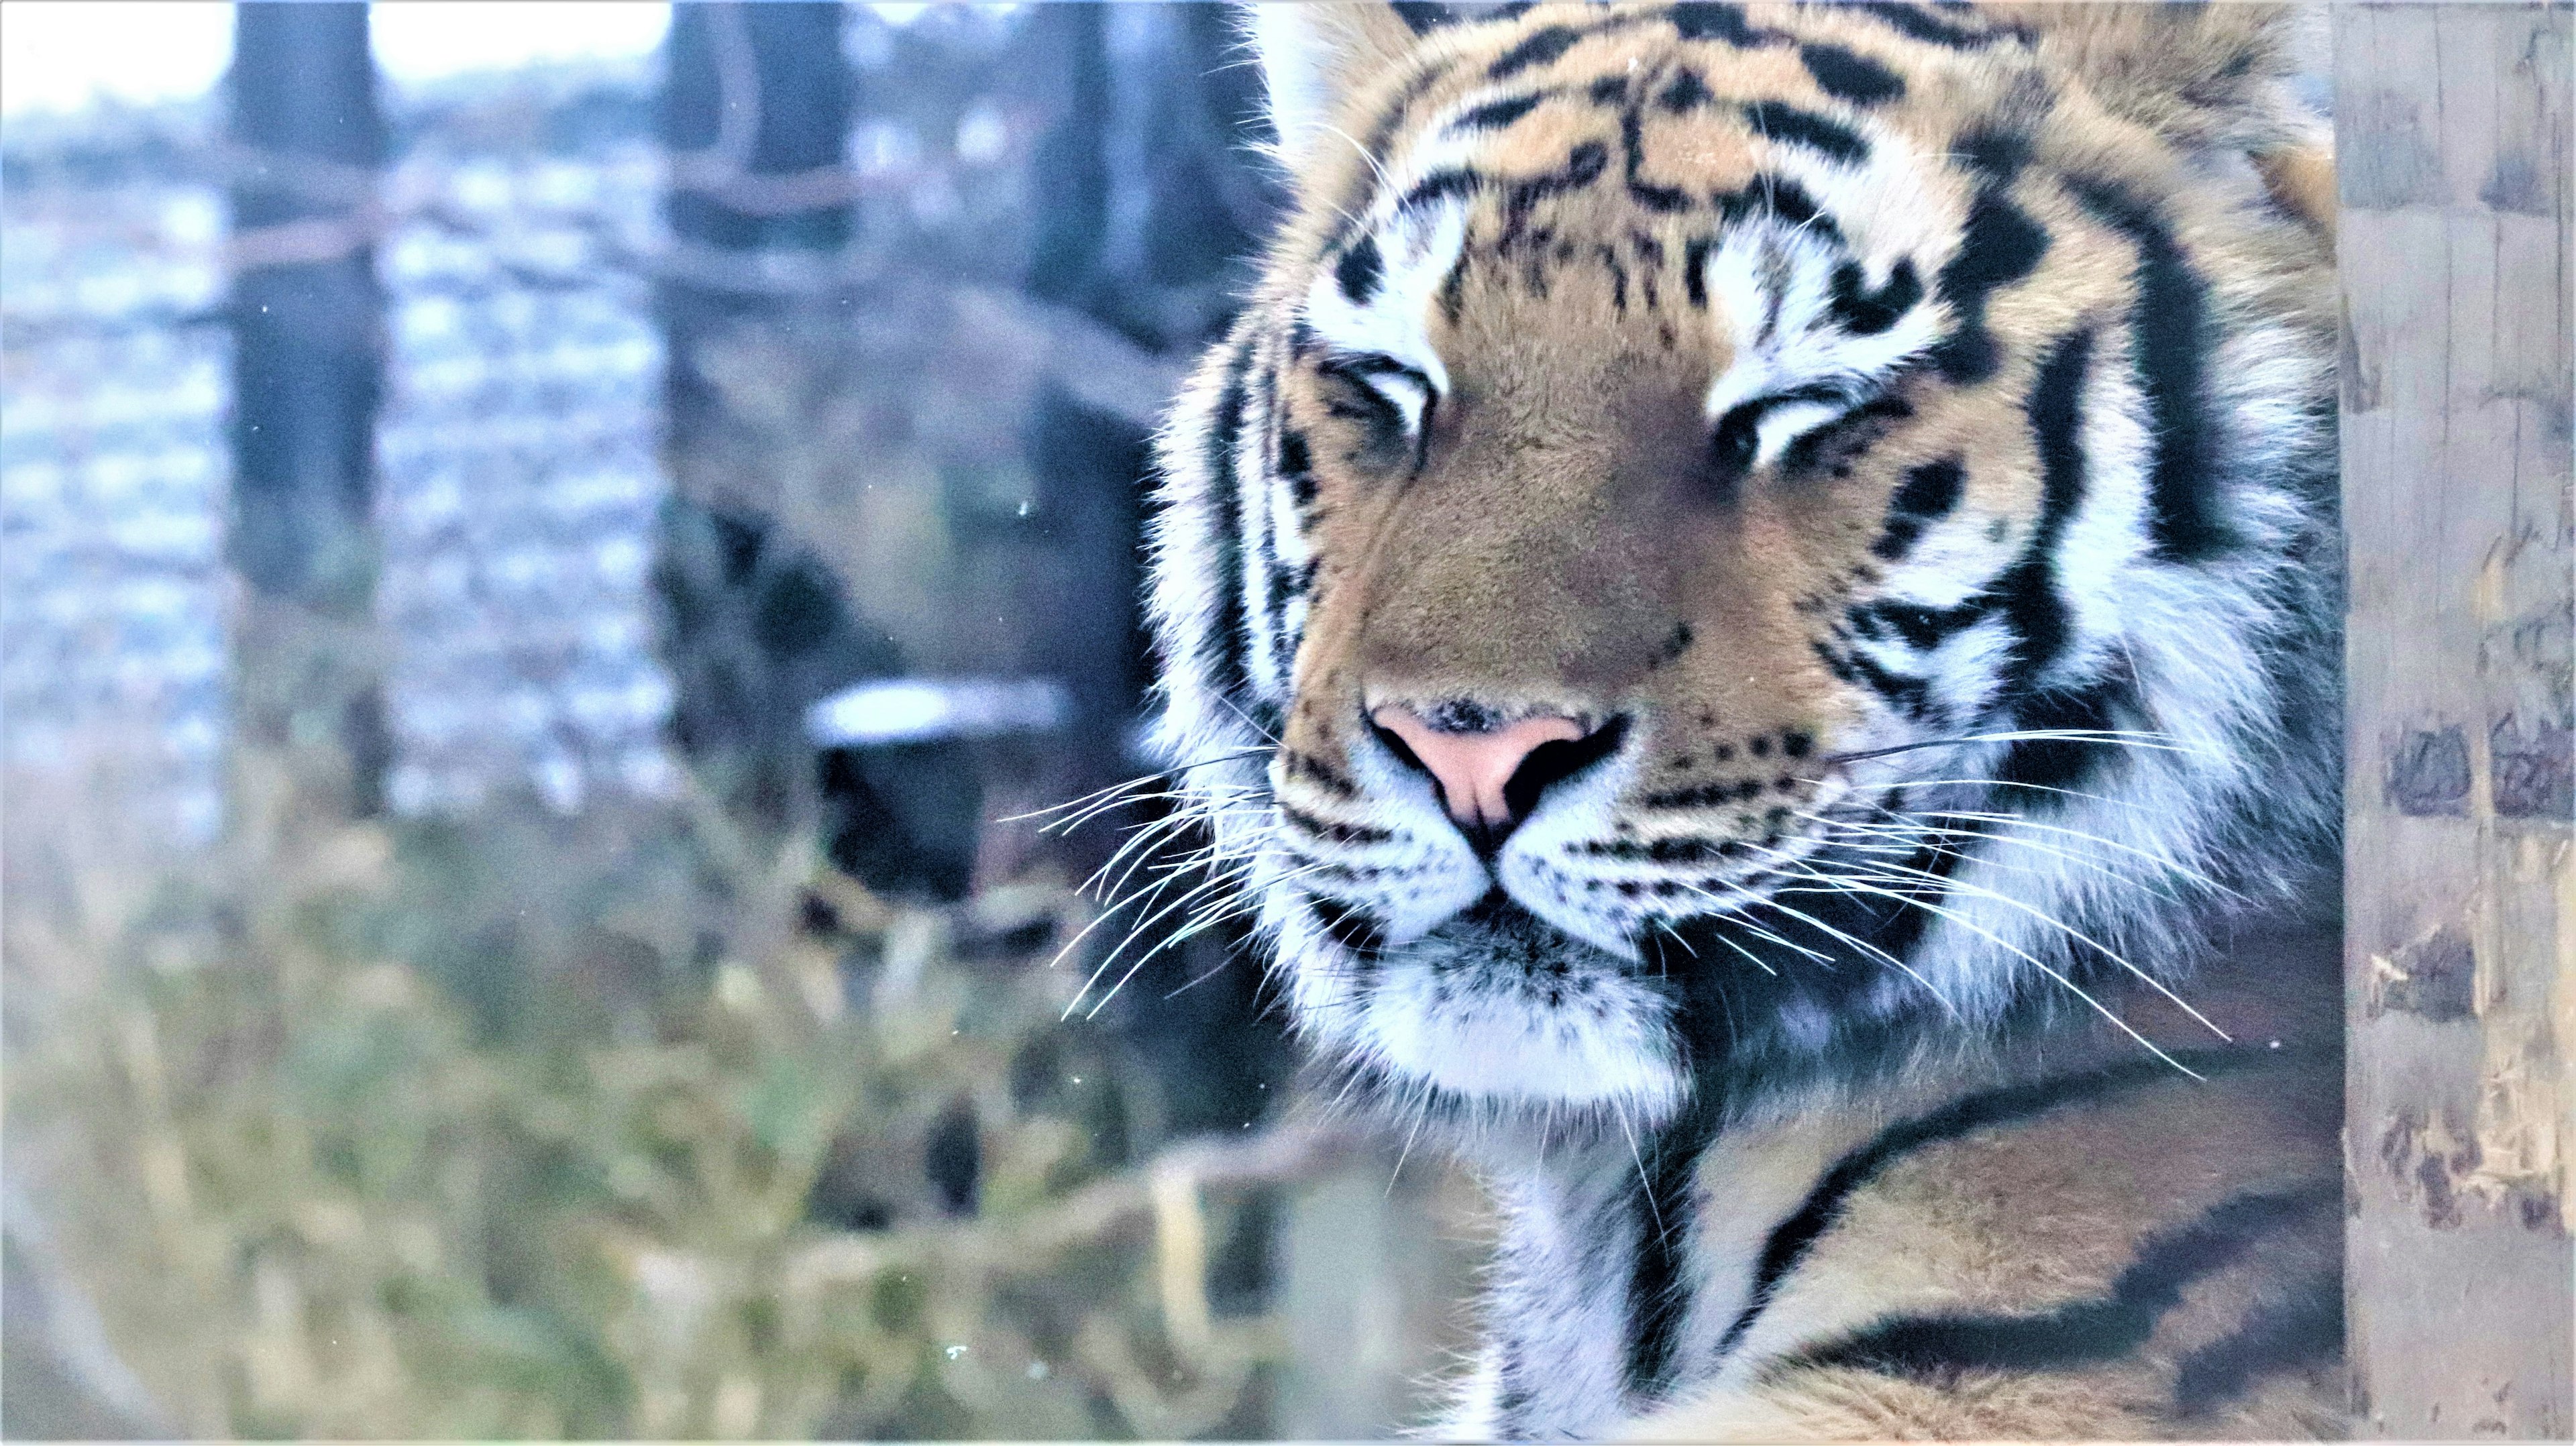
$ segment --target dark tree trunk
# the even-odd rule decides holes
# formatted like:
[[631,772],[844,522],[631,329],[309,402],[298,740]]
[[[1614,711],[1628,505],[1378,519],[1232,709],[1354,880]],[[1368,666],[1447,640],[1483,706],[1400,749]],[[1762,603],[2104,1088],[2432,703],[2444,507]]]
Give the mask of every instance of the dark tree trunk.
[[383,379],[383,299],[373,274],[374,178],[385,151],[363,4],[244,4],[237,9],[231,131],[244,159],[231,190],[233,241],[239,264],[230,302],[235,341],[233,562],[250,587],[237,642],[237,725],[243,747],[283,761],[284,792],[253,786],[252,807],[288,806],[361,817],[380,811],[389,756],[371,611],[378,554],[373,526],[373,434]]
[[[772,832],[812,821],[816,760],[801,731],[804,709],[835,685],[891,666],[879,639],[861,637],[852,625],[843,582],[786,528],[766,489],[798,470],[779,450],[804,440],[744,416],[708,373],[710,347],[743,346],[747,337],[791,352],[814,319],[814,289],[764,285],[764,261],[783,257],[815,267],[834,264],[850,236],[850,194],[841,184],[855,85],[841,42],[844,7],[828,3],[708,3],[675,6],[660,124],[672,181],[665,208],[684,263],[657,292],[667,339],[667,448],[677,485],[662,530],[656,585],[664,603],[664,655],[678,686],[675,731],[692,768],[745,820]],[[793,392],[798,380],[783,368],[777,384]]]
[[[834,197],[827,182],[842,170],[854,96],[853,78],[841,44],[843,6],[833,3],[703,3],[675,6],[668,44],[669,67],[662,120],[663,140],[676,162],[668,213],[675,235],[729,249],[773,247],[836,249],[850,237],[847,194]],[[799,194],[752,179],[815,175],[826,182],[821,194]]]

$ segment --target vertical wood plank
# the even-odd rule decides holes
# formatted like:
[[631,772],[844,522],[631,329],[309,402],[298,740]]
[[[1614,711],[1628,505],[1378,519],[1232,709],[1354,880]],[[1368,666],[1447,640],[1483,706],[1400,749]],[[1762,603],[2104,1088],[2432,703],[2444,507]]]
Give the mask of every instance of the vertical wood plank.
[[2334,9],[2344,346],[2342,446],[2350,563],[2347,768],[2348,1298],[2359,1431],[2369,1436],[2566,1438],[2576,1427],[2576,1248],[2576,802],[2571,802],[2571,684],[2576,674],[2576,474],[2571,467],[2569,17],[2565,5],[2350,5]]

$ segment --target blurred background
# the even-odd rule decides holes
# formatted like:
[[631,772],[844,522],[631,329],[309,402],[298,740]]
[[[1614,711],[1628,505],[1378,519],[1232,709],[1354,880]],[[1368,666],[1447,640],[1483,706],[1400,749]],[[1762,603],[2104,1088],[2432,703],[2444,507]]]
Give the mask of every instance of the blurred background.
[[1223,327],[1281,195],[1258,146],[1258,80],[1213,4],[78,4],[8,0],[0,9],[0,1030],[6,1047],[0,1430],[10,1436],[1367,1437],[1408,1423],[1462,1341],[1484,1209],[1471,1183],[1308,1102],[1241,935],[1160,805],[1136,745],[1149,668],[1135,598],[1149,431],[1195,350]]

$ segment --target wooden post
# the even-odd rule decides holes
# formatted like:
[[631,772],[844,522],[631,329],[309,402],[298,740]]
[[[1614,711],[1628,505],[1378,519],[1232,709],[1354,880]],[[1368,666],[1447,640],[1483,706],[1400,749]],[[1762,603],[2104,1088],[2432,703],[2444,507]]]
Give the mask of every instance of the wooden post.
[[2576,491],[2571,491],[2569,9],[2563,4],[2342,4],[2333,9],[2343,306],[2342,453],[2350,567],[2347,858],[2349,1330],[2358,1432],[2368,1436],[2565,1438],[2576,1429],[2570,1330],[2576,1311],[2576,1123],[2576,827],[2571,827],[2571,563],[2576,563]]

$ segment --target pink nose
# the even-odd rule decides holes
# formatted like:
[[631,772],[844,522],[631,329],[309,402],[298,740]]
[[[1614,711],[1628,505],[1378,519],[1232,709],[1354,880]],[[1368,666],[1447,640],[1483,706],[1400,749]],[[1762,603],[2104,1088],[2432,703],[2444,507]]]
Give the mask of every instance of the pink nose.
[[1507,783],[1536,749],[1549,742],[1572,742],[1586,737],[1586,730],[1570,717],[1539,715],[1480,732],[1452,731],[1436,727],[1409,709],[1390,705],[1374,710],[1373,722],[1402,741],[1434,779],[1452,818],[1471,830],[1500,829],[1513,821],[1505,793]]

